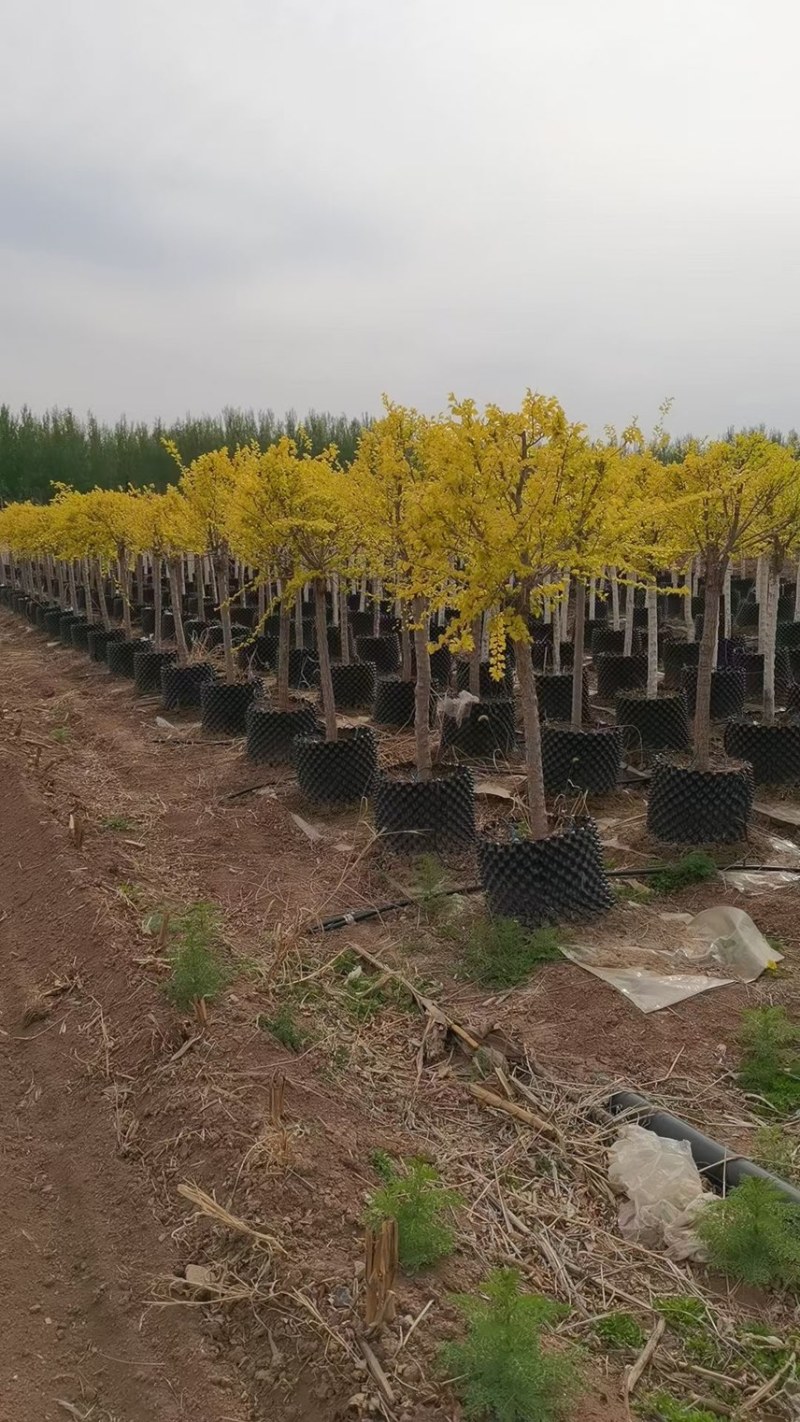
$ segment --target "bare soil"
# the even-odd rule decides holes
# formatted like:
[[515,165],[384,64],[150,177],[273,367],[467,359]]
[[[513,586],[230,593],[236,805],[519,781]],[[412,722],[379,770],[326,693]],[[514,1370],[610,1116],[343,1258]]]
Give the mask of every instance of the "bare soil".
[[[480,1040],[527,1052],[570,1081],[631,1084],[746,1148],[756,1123],[732,1081],[741,1008],[774,1000],[797,1010],[800,921],[794,888],[747,900],[713,885],[687,891],[659,908],[693,912],[714,902],[738,902],[784,947],[785,968],[749,987],[724,988],[649,1017],[567,961],[549,964],[513,993],[491,995],[458,975],[464,928],[441,935],[415,909],[329,936],[308,930],[315,919],[396,899],[415,885],[407,862],[377,850],[365,815],[320,813],[303,802],[289,772],[252,766],[237,743],[204,742],[190,717],[174,718],[77,654],[55,648],[4,610],[0,614],[0,931],[4,968],[0,1002],[0,1167],[5,1219],[0,1244],[0,1418],[23,1422],[75,1418],[103,1422],[227,1422],[384,1416],[401,1422],[461,1416],[435,1364],[436,1348],[458,1325],[447,1294],[474,1285],[496,1263],[513,1262],[544,1292],[558,1293],[564,1278],[540,1248],[509,1248],[500,1187],[492,1209],[472,1167],[479,1158],[495,1162],[494,1173],[530,1155],[523,1132],[469,1099],[463,1066],[450,1038],[437,1044],[392,978],[381,984],[383,1011],[364,1014],[346,978],[328,966],[344,948],[363,949],[420,986]],[[360,1325],[364,1203],[378,1182],[371,1156],[428,1154],[466,1198],[463,1245],[430,1276],[398,1280],[398,1320],[375,1346],[390,1380],[391,1401],[365,1363]],[[232,978],[206,1029],[174,1012],[162,992],[169,968],[151,916],[203,899],[222,911]],[[598,1422],[626,1418],[618,1361],[593,1365],[581,1417]],[[194,1183],[250,1229],[239,1233],[196,1212],[178,1188]],[[287,1001],[305,1038],[300,1051],[287,1050],[264,1026]],[[632,787],[596,810],[629,826],[644,814],[641,791]],[[620,905],[605,923],[609,936],[648,928],[649,907]],[[644,863],[653,852],[638,830],[613,855],[619,864]],[[381,742],[383,764],[406,763],[411,741],[399,735]],[[275,1121],[270,1092],[277,1074],[286,1080],[284,1117]],[[206,1289],[179,1282],[190,1263],[210,1270]],[[449,866],[454,883],[475,881],[470,857]],[[253,1230],[278,1241],[259,1244]]]

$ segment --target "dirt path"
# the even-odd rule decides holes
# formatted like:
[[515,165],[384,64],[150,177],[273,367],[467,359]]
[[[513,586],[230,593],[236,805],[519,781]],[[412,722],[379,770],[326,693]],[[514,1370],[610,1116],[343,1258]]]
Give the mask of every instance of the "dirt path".
[[[50,822],[33,800],[9,754],[0,754],[0,877],[2,985],[0,1000],[0,1193],[4,1213],[0,1259],[0,1415],[16,1422],[85,1417],[102,1422],[175,1422],[202,1417],[221,1422],[245,1417],[227,1390],[217,1388],[202,1336],[183,1315],[142,1312],[154,1275],[171,1270],[171,1258],[141,1179],[119,1155],[114,1126],[114,1088],[106,1068],[104,1026],[98,1002],[87,1001],[82,976],[92,977],[92,963],[104,950],[79,875],[68,868]],[[111,995],[103,1007],[113,1018],[116,1005]]]

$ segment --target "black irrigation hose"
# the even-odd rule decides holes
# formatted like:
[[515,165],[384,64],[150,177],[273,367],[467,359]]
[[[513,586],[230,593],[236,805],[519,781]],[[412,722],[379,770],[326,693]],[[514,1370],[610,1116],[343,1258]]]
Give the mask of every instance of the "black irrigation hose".
[[613,1094],[607,1103],[614,1116],[624,1112],[635,1113],[635,1121],[661,1138],[688,1141],[694,1160],[701,1174],[705,1176],[719,1192],[724,1193],[740,1184],[744,1178],[755,1177],[769,1182],[795,1204],[800,1204],[800,1190],[746,1158],[736,1154],[670,1113],[656,1108],[639,1094],[631,1091],[621,1091]]

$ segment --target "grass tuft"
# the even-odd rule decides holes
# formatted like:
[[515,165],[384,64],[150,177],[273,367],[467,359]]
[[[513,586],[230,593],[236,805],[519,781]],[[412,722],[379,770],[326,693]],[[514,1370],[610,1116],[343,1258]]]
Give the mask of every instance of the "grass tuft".
[[395,1218],[398,1228],[398,1251],[400,1264],[411,1274],[438,1262],[454,1249],[454,1231],[445,1217],[460,1203],[460,1196],[440,1185],[438,1171],[418,1158],[408,1161],[403,1174],[398,1173],[387,1156],[382,1162],[381,1173],[386,1182],[371,1198],[367,1211],[367,1223],[375,1229],[387,1218]]
[[800,1288],[800,1208],[766,1180],[749,1176],[724,1199],[711,1202],[698,1217],[696,1228],[699,1236],[706,1244],[711,1264],[727,1274],[754,1286]]
[[657,874],[649,876],[649,884],[656,893],[671,893],[713,879],[718,872],[716,863],[704,851],[694,851],[681,858],[675,865],[667,866]]
[[190,906],[183,915],[172,921],[177,941],[170,955],[171,975],[165,987],[167,997],[181,1011],[196,1010],[200,1004],[214,1001],[228,980],[228,973],[219,956],[219,916],[215,907],[203,901]]
[[543,928],[533,931],[525,929],[516,919],[497,917],[477,920],[471,928],[463,961],[464,972],[467,977],[484,985],[497,988],[510,987],[524,980],[538,964],[559,958],[559,932],[552,928]]
[[595,1326],[595,1332],[602,1345],[607,1349],[630,1349],[641,1350],[646,1341],[646,1334],[632,1314],[622,1311],[610,1313],[607,1317],[598,1320]]
[[562,1307],[541,1296],[521,1293],[518,1273],[510,1268],[493,1271],[483,1286],[484,1297],[460,1295],[454,1301],[469,1323],[465,1338],[445,1345],[440,1356],[464,1405],[464,1417],[501,1422],[554,1422],[568,1416],[583,1387],[575,1353],[547,1351],[542,1342],[542,1333],[564,1315]]
[[775,1006],[748,1010],[743,1013],[740,1041],[743,1051],[738,1078],[739,1084],[747,1091],[762,1096],[777,1112],[788,1113],[800,1105],[800,1029],[791,1022],[784,1008]]
[[301,1051],[306,1041],[305,1035],[296,1023],[290,1008],[286,1004],[282,1004],[278,1009],[274,1017],[270,1018],[264,1014],[258,1015],[257,1024],[260,1029],[268,1032],[287,1049],[296,1052]]

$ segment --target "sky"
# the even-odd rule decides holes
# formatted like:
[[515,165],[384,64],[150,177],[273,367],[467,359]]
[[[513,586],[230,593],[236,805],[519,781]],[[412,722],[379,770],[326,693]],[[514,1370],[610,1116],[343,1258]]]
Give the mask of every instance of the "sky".
[[560,397],[570,416],[599,431],[606,422],[655,424],[661,401],[672,396],[669,429],[714,435],[732,424],[800,425],[800,86],[797,82],[800,8],[791,0],[219,0],[4,0],[0,58],[0,403],[148,419],[242,407],[374,413],[383,394],[434,413],[451,393],[516,406],[527,386]]

